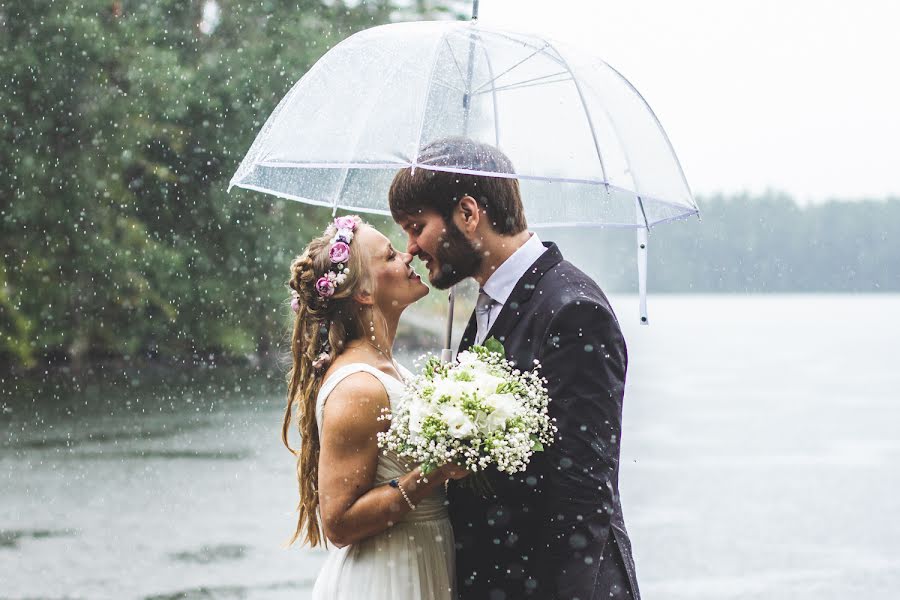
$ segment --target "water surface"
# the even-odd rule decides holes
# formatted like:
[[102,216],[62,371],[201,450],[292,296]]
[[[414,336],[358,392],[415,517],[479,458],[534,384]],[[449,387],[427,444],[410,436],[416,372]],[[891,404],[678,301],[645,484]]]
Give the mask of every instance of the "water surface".
[[[651,297],[651,327],[638,326],[634,297],[613,298],[629,344],[630,364],[626,398],[621,489],[644,599],[815,600],[843,599],[892,600],[900,596],[900,517],[896,508],[900,489],[900,368],[900,296],[657,296]],[[278,438],[283,408],[281,371],[206,368],[174,371],[108,371],[102,376],[55,376],[39,382],[5,381],[0,405],[0,598],[307,598],[323,555],[320,551],[282,547],[294,525],[294,463]]]

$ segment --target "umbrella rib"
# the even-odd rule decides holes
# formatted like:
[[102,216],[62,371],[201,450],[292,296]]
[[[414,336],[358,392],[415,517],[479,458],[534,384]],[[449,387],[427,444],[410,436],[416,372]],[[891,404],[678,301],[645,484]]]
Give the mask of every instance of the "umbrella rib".
[[475,44],[476,40],[480,40],[477,33],[474,28],[469,33],[469,49],[467,65],[466,86],[465,85],[466,92],[463,97],[463,107],[464,111],[463,120],[463,137],[468,137],[468,132],[471,109],[471,99],[472,95],[471,91],[474,68],[475,52]]
[[466,78],[456,58],[455,54],[447,36],[444,36],[444,41],[448,49],[459,74],[461,80],[464,84],[464,93],[468,93],[468,85],[466,82]]
[[[526,46],[527,47],[540,52],[546,49],[549,43],[544,40],[540,40],[547,44],[542,48],[534,44],[529,43],[520,39],[515,38],[498,31],[492,31],[491,34],[501,37],[509,41]],[[561,57],[556,49],[551,47],[554,52],[556,52],[557,56],[548,53],[547,57],[555,62],[564,68],[567,68],[567,66]]]
[[497,80],[537,55],[541,53],[551,45],[548,43],[543,47],[535,50],[534,52],[510,67],[492,79],[479,86],[479,87],[472,91],[472,94],[478,93],[481,89]]
[[[426,87],[426,91],[423,95],[418,128],[416,132],[416,141],[413,150],[413,159],[410,165],[414,171],[416,163],[418,163],[419,153],[421,149],[422,136],[425,126],[425,119],[429,95]],[[438,55],[440,51],[440,42],[434,46],[426,86],[427,86],[434,78]],[[445,43],[447,39],[446,34],[442,34]],[[452,56],[452,47],[450,49]]]
[[605,65],[628,86],[643,104],[646,109],[650,114],[665,142],[668,147],[678,169],[686,189],[692,206],[696,209],[699,215],[699,210],[694,199],[679,159],[676,154],[669,138],[655,113],[640,93],[631,82],[609,64]]
[[[562,71],[557,73],[542,76],[516,83],[512,83],[507,85],[493,88],[493,91],[505,91],[509,90],[535,86],[536,85],[543,85],[568,81],[572,79],[571,74],[566,71]],[[568,75],[564,78],[555,80],[543,81],[557,76]],[[473,95],[487,93],[487,90],[473,93]]]
[[[370,103],[366,108],[363,118],[354,136],[352,147],[351,156],[355,156],[366,124],[372,117],[375,107],[374,103]],[[345,169],[340,177],[340,183],[336,188],[333,199],[332,213],[335,214],[337,210],[339,201],[346,187],[349,174],[349,169]],[[381,85],[377,90],[379,94],[392,80],[394,76],[400,68],[400,64],[396,61],[390,70],[381,81]]]
[[571,76],[584,111],[600,164],[603,180],[608,182],[605,166],[600,148],[595,129],[594,124],[589,111],[580,85],[574,73],[563,56],[548,42],[547,46],[551,48],[560,58],[566,71],[568,71]]
[[[494,122],[495,144],[496,148],[500,146],[499,124],[499,116],[497,102],[497,91],[496,86],[492,84],[491,87]],[[482,45],[481,48],[484,54],[486,63],[491,80],[495,81],[492,64],[491,63],[490,57],[484,45]]]
[[459,88],[445,81],[438,79],[434,79],[433,82],[436,85],[442,86],[448,89],[464,94],[466,93],[465,90]]

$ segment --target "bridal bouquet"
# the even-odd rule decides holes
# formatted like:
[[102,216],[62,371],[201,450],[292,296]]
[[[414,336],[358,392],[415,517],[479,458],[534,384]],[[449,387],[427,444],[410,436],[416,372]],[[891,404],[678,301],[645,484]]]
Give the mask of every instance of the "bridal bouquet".
[[423,476],[450,461],[475,473],[493,465],[501,472],[513,473],[525,470],[533,453],[544,449],[544,445],[552,443],[557,428],[548,415],[549,396],[537,371],[523,373],[506,360],[502,344],[491,337],[483,346],[476,346],[459,354],[456,363],[442,363],[435,355],[426,358],[421,374],[406,383],[406,393],[393,411],[387,411],[381,418],[391,420],[390,429],[378,435],[378,446],[421,464]]

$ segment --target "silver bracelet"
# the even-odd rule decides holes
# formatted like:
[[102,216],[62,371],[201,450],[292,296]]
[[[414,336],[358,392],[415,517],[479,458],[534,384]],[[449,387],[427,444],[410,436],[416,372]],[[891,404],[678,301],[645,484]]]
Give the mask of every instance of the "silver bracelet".
[[398,489],[411,510],[416,510],[416,506],[412,503],[408,496],[406,492],[400,484],[398,479],[392,479],[389,483],[390,486]]

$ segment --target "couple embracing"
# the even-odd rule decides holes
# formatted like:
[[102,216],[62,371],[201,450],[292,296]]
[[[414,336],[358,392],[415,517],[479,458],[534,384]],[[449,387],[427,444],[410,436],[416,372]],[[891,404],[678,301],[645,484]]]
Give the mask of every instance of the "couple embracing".
[[[293,358],[282,438],[286,445],[295,407],[303,444],[295,451],[300,495],[298,524],[292,541],[332,545],[311,594],[315,600],[514,600],[525,599],[596,600],[639,599],[630,544],[624,524],[618,490],[622,408],[627,364],[626,346],[613,310],[597,283],[565,260],[557,247],[528,231],[517,180],[419,169],[397,172],[388,195],[393,217],[408,235],[406,252],[394,248],[387,237],[355,216],[339,217],[292,262],[290,283],[296,316],[291,345]],[[420,468],[377,446],[377,433],[387,430],[391,422],[378,418],[401,398],[409,371],[391,357],[394,338],[402,311],[430,291],[410,267],[414,257],[424,261],[431,285],[443,290],[471,276],[480,285],[479,297],[459,350],[495,337],[518,368],[531,369],[537,359],[551,399],[549,411],[558,429],[555,443],[533,456],[526,470],[512,475],[488,469],[489,493],[478,493],[462,481],[470,472],[450,463],[422,477]],[[459,138],[437,140],[421,151],[420,161],[436,167],[458,164],[485,165],[484,171],[513,172],[507,157],[494,147]]]

